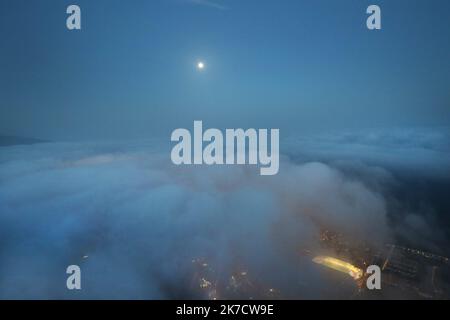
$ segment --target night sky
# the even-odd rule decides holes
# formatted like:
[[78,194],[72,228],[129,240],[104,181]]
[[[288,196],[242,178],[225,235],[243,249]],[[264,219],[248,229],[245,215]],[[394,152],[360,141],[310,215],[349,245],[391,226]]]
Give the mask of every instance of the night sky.
[[[271,287],[284,298],[356,298],[357,285],[349,276],[345,284],[333,270],[324,270],[313,262],[313,256],[332,255],[358,265],[364,255],[393,244],[450,257],[450,87],[450,0],[132,0],[0,0],[0,299],[156,299],[205,298],[194,261],[203,261],[214,270],[210,283],[222,283],[217,292],[226,299],[230,279],[243,271],[256,285],[258,298]],[[280,163],[278,175],[261,176],[255,165],[175,165],[171,158],[171,133],[177,128],[193,129],[194,120],[203,120],[203,128],[236,129],[280,129]],[[450,269],[420,262],[432,273],[422,288],[434,298],[450,298]],[[345,255],[351,251],[324,247],[321,236],[326,229],[342,238],[348,249],[358,248],[358,260]],[[378,298],[423,298],[408,277],[398,292],[382,291]],[[381,7],[382,29],[370,31],[366,26],[367,7],[373,3]],[[81,6],[82,30],[66,29],[67,8],[71,3]],[[67,290],[67,266],[79,265],[82,270],[82,290]]]
[[[450,50],[450,1],[434,0],[432,5],[426,0],[365,1],[353,0],[331,1],[318,0],[300,1],[215,0],[49,1],[2,0],[0,7],[0,135],[14,135],[55,140],[76,140],[169,137],[172,130],[179,127],[192,127],[193,120],[203,120],[206,127],[233,128],[280,128],[282,135],[298,135],[310,131],[389,127],[447,126],[450,122],[450,63],[448,58]],[[69,31],[66,27],[66,7],[74,2],[82,8],[82,31]],[[366,28],[367,6],[376,2],[382,9],[382,31],[370,31]],[[201,73],[195,66],[200,59],[207,67]]]

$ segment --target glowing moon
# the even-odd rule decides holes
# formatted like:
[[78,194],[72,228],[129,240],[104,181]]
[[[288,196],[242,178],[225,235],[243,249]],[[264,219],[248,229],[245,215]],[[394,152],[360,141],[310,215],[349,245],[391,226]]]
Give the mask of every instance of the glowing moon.
[[205,64],[204,63],[200,61],[200,62],[197,63],[197,69],[202,70],[205,68]]

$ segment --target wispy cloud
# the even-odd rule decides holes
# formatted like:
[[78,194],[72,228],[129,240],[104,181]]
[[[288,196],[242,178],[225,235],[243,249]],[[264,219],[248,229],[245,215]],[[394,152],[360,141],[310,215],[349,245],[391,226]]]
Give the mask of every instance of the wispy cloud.
[[187,0],[192,4],[202,6],[206,6],[212,8],[220,10],[227,10],[230,8],[226,6],[221,4],[214,1],[208,0]]

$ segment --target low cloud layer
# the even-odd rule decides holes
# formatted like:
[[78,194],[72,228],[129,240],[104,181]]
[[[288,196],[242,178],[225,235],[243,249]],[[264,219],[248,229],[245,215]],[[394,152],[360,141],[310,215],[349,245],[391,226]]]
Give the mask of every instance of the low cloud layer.
[[[386,193],[396,180],[388,171],[376,166],[369,166],[357,161],[344,166],[311,161],[303,162],[283,158],[278,176],[260,177],[256,168],[239,166],[207,167],[177,167],[171,164],[168,152],[152,143],[122,144],[115,143],[107,144],[46,143],[29,146],[2,147],[0,151],[0,298],[160,298],[189,297],[190,291],[185,285],[191,271],[191,259],[206,257],[225,273],[239,263],[270,285],[293,295],[304,297],[318,297],[325,287],[320,273],[309,265],[310,258],[301,256],[300,250],[319,251],[319,230],[326,228],[339,231],[354,241],[364,241],[376,245],[392,240],[397,229],[389,223],[389,209],[396,201]],[[83,290],[75,293],[65,289],[65,269],[70,263],[82,266]],[[428,220],[412,215],[402,229],[407,234],[412,230],[430,230]]]

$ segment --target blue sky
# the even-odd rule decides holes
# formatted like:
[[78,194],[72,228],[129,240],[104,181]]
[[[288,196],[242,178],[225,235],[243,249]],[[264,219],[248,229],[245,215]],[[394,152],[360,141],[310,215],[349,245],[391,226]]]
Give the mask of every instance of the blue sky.
[[[3,0],[0,4],[0,133],[58,140],[169,137],[171,130],[180,127],[191,127],[193,120],[204,120],[204,126],[225,128],[246,127],[280,128],[282,133],[300,135],[304,132],[356,128],[448,125],[450,117],[450,22],[448,18],[450,2],[444,0],[384,1],[341,0],[289,1],[180,0],[124,1],[106,0],[48,1]],[[67,5],[77,3],[82,9],[82,31],[68,31],[65,25]],[[382,8],[382,31],[368,31],[365,25],[367,5],[375,3]],[[205,61],[206,69],[200,73],[194,66],[199,59]]]

